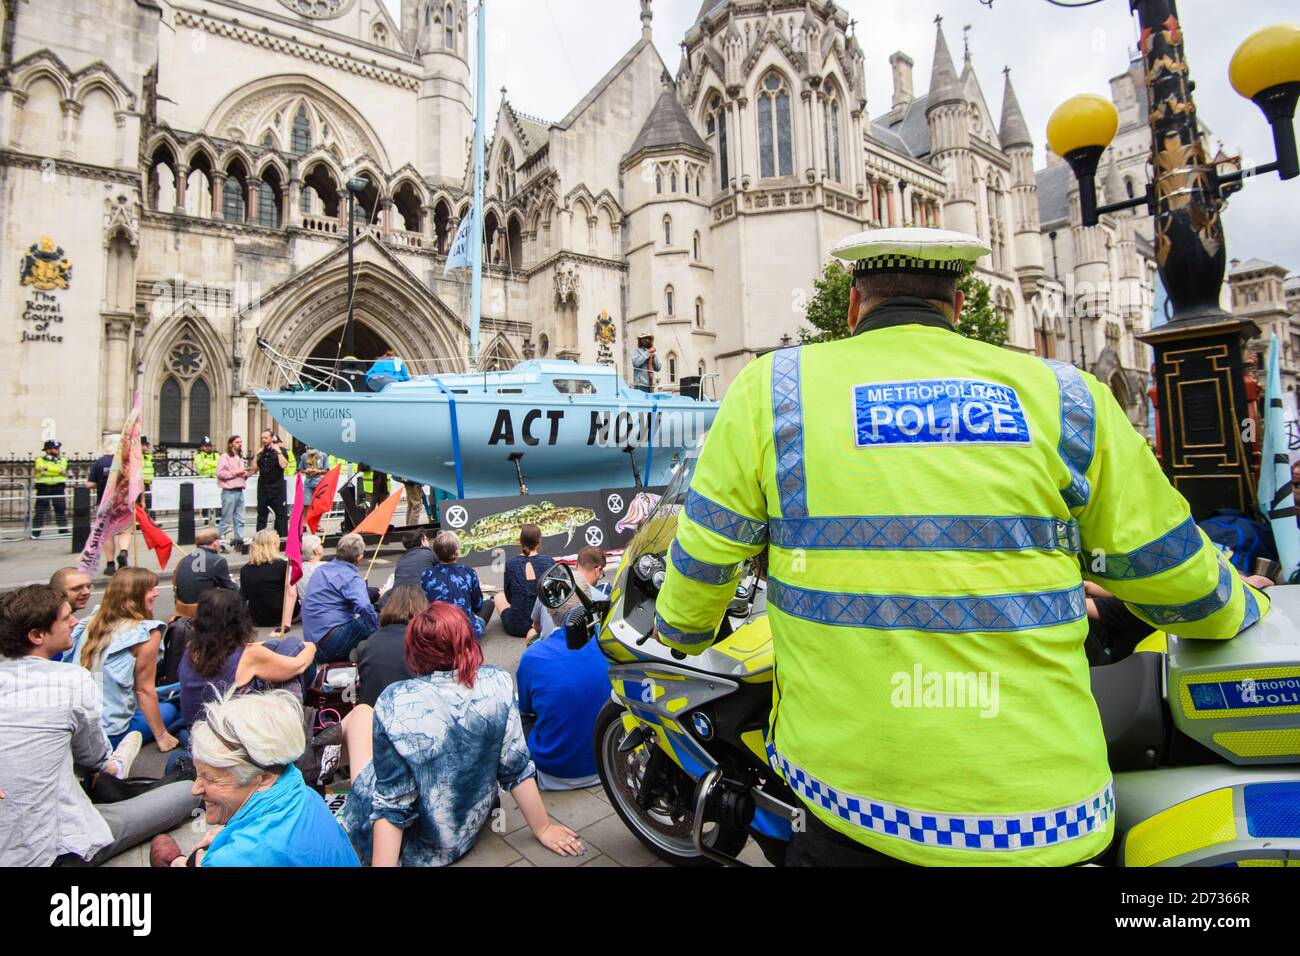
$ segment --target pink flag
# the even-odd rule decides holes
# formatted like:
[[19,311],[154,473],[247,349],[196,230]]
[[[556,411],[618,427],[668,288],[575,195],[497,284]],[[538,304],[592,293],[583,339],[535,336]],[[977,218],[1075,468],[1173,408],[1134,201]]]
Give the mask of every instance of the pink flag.
[[288,530],[288,537],[285,548],[285,554],[290,566],[290,586],[295,584],[303,577],[302,540],[302,527],[305,508],[303,475],[298,474],[292,515]]
[[140,436],[141,399],[138,391],[134,397],[133,408],[124,425],[104,492],[88,539],[81,556],[80,570],[93,576],[96,572],[106,541],[111,545],[112,536],[131,527],[134,516],[134,507],[144,490]]

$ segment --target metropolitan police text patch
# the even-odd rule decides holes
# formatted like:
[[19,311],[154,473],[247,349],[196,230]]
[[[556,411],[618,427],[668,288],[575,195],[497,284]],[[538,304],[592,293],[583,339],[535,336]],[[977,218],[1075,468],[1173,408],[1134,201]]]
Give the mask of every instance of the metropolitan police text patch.
[[1009,386],[969,380],[929,380],[858,385],[853,388],[857,446],[876,447],[945,444],[1031,444],[1031,434],[1016,390]]

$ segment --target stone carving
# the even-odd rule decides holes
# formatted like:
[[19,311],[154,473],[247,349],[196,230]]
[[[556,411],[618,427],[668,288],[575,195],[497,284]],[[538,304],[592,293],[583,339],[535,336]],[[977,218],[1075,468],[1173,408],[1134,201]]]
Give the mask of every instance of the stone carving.
[[104,233],[106,242],[118,232],[124,234],[133,248],[138,249],[139,243],[139,199],[137,190],[123,185],[110,183],[105,185],[105,202]]
[[555,276],[555,286],[557,306],[562,306],[571,301],[576,307],[579,303],[580,291],[580,275],[576,263],[569,261],[562,261],[557,264]]

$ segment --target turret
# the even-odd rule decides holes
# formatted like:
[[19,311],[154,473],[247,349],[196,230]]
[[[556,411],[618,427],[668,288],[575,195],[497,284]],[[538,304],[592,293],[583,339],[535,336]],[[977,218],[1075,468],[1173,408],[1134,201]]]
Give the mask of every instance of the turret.
[[1011,81],[1010,68],[1004,70],[1005,80],[1002,114],[999,132],[1001,144],[1011,161],[1010,207],[1016,269],[1026,298],[1032,298],[1045,274],[1038,208],[1037,183],[1034,170],[1033,143]]
[[418,167],[421,174],[445,185],[461,185],[464,180],[470,140],[473,134],[473,113],[468,54],[471,28],[467,0],[426,0],[421,4],[416,47],[422,70],[422,80],[418,103]]
[[943,173],[948,185],[948,195],[945,203],[944,220],[948,228],[974,235],[979,233],[977,225],[977,205],[974,194],[974,171],[970,148],[967,107],[942,28],[941,18],[937,18],[936,45],[926,114],[930,132],[931,160]]

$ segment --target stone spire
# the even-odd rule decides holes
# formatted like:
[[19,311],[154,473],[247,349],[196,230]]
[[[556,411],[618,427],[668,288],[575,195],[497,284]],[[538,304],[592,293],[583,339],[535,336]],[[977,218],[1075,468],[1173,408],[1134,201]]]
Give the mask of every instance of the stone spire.
[[957,73],[942,28],[942,17],[936,17],[936,43],[929,94],[928,106],[933,107],[947,102],[958,101],[962,98]]
[[652,23],[653,19],[652,0],[641,0],[641,10],[640,19],[642,23],[642,37],[646,40],[652,39]]
[[1012,84],[1009,67],[1004,69],[1005,81],[1001,121],[999,134],[1002,147],[1008,149],[1017,146],[1032,146],[1033,142]]

